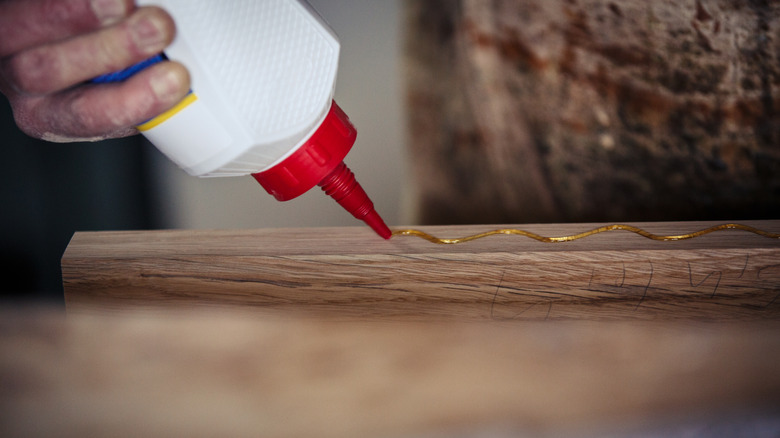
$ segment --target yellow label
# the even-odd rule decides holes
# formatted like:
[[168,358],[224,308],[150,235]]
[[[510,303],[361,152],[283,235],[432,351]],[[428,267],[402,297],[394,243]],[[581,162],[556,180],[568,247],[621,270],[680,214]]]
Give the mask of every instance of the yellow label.
[[138,131],[147,131],[159,125],[175,115],[192,103],[197,100],[197,96],[191,92],[173,107],[159,115],[137,126]]

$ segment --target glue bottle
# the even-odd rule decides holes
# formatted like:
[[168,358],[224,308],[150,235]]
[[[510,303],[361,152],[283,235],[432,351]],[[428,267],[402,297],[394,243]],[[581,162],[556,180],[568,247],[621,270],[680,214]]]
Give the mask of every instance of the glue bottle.
[[121,80],[154,63],[168,58],[182,63],[190,71],[192,90],[177,106],[137,127],[164,154],[191,175],[207,177],[251,175],[276,199],[282,201],[293,199],[317,185],[357,218],[364,221],[383,238],[390,238],[391,232],[374,208],[373,204],[343,161],[355,141],[356,131],[346,115],[333,100],[340,46],[337,36],[305,0],[140,0],[141,5],[158,5],[170,13],[177,24],[177,35],[165,53],[125,70],[94,79],[99,82]]

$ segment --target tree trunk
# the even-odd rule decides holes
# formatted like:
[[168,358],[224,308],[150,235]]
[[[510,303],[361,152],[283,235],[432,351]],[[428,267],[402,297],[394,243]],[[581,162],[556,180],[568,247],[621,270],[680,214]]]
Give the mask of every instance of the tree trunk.
[[721,219],[754,219],[778,217],[780,206],[780,2],[707,0],[668,1],[544,0],[445,0],[420,2],[409,0],[406,4],[409,125],[419,222],[426,223],[493,223]]

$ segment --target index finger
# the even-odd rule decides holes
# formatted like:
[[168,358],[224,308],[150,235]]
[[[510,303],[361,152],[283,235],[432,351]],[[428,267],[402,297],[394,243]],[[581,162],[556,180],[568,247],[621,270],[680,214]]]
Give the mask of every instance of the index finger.
[[67,38],[98,29],[116,22],[129,14],[134,8],[134,0],[0,0],[0,57],[4,57],[31,47]]

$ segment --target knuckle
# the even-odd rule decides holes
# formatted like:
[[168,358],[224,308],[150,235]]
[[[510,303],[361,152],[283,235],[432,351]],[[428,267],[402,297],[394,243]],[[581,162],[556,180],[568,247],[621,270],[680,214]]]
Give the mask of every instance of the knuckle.
[[118,49],[116,41],[110,38],[97,38],[93,43],[93,51],[94,61],[96,65],[100,65],[102,70],[106,72],[112,72],[126,67],[128,63],[126,51]]
[[141,96],[135,98],[132,102],[122,101],[116,105],[105,111],[105,115],[108,121],[115,127],[128,127],[141,122],[146,116],[149,113],[152,106],[150,99],[145,99]]
[[94,92],[76,93],[68,104],[67,111],[71,114],[74,125],[78,126],[80,130],[91,132],[110,132],[123,128],[132,127],[138,112],[144,109],[143,100],[136,95],[134,101],[128,103],[127,96],[123,95],[121,86],[110,86],[110,88],[103,87],[99,94]]
[[68,1],[49,1],[45,10],[49,17],[47,17],[61,22],[72,21],[74,17],[78,18],[82,14],[84,9],[80,2]]
[[54,51],[47,47],[39,47],[12,56],[3,61],[3,75],[8,84],[19,93],[32,95],[50,92],[55,90],[57,82],[56,74],[60,69],[59,60]]
[[76,93],[70,100],[67,106],[66,110],[70,117],[73,129],[80,130],[91,130],[98,124],[97,117],[96,118],[97,112],[91,99],[89,99],[85,93]]

